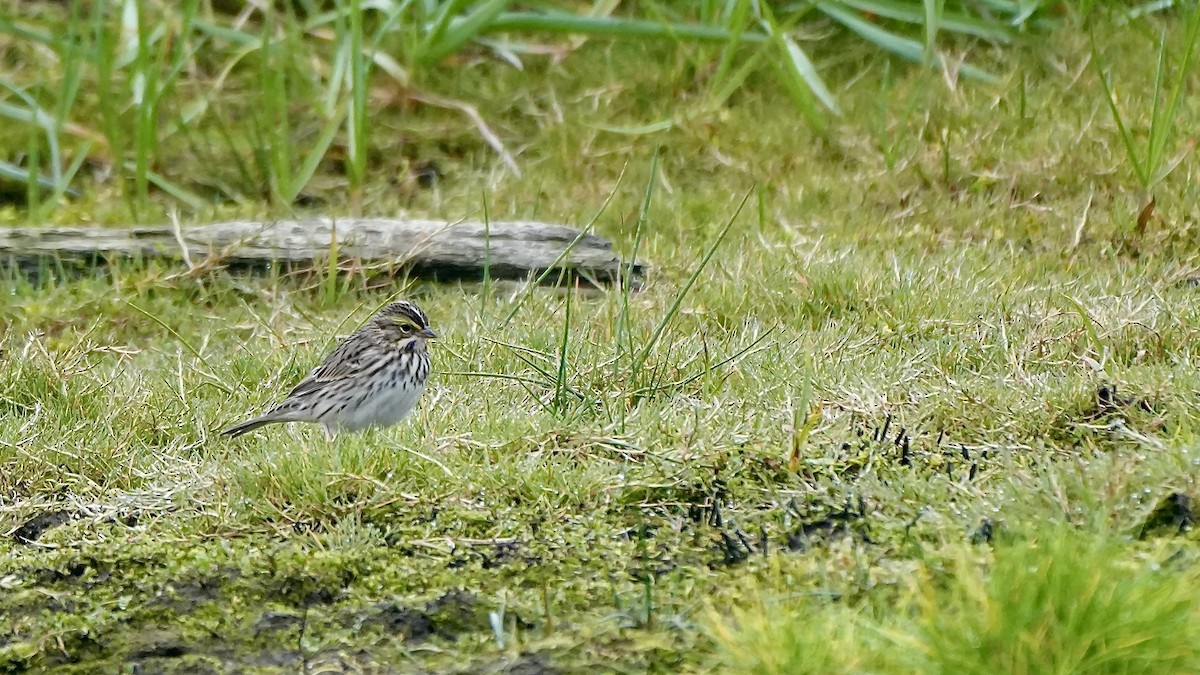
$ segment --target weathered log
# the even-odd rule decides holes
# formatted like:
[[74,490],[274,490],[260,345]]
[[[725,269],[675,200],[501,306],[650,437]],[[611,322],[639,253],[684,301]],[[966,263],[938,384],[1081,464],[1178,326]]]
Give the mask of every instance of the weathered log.
[[93,265],[115,260],[163,258],[195,264],[206,260],[233,267],[265,268],[274,262],[292,265],[315,264],[328,259],[334,241],[340,258],[357,260],[363,265],[405,269],[414,276],[444,279],[480,278],[486,269],[492,278],[520,279],[550,271],[546,279],[553,282],[562,274],[608,283],[617,281],[628,268],[635,280],[644,272],[640,263],[623,264],[607,239],[569,227],[529,221],[483,223],[413,220],[349,219],[263,222],[242,221],[183,227],[161,226],[114,228],[0,228],[0,256],[17,267],[44,266],[47,260],[80,262]]

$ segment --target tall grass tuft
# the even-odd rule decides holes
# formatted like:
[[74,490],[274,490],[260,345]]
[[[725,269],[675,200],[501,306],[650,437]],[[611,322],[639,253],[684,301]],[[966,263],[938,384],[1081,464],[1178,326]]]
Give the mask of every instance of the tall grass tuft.
[[996,550],[994,567],[985,575],[975,564],[960,562],[946,590],[927,585],[914,635],[922,669],[933,672],[986,673],[1006,672],[1077,673],[1200,672],[1200,603],[1194,571],[1152,567],[1133,559],[1124,543],[1066,532],[1054,532],[1044,537]]
[[913,600],[881,605],[816,602],[812,597],[791,595],[785,588],[748,594],[749,601],[734,608],[713,607],[708,617],[709,633],[717,645],[715,659],[730,671],[749,673],[903,672],[984,674],[997,673],[1089,673],[1200,672],[1200,601],[1195,570],[1160,567],[1129,551],[1129,543],[1107,536],[1052,529],[1029,540],[997,547],[990,568],[979,564],[979,549],[965,549],[949,569],[923,567]]
[[863,647],[869,636],[860,626],[858,614],[845,606],[824,604],[812,596],[772,597],[761,588],[753,588],[745,594],[748,602],[743,606],[728,608],[711,606],[706,615],[710,636],[716,644],[716,671],[757,675],[826,674],[830,675],[875,672],[867,666],[873,661],[872,649]]
[[1123,111],[1110,76],[1104,69],[1100,52],[1093,38],[1091,63],[1105,93],[1105,100],[1116,124],[1126,157],[1135,178],[1146,193],[1162,181],[1190,154],[1195,144],[1194,138],[1185,142],[1182,148],[1174,148],[1172,143],[1179,135],[1177,110],[1186,83],[1195,66],[1193,57],[1197,40],[1200,36],[1200,9],[1193,9],[1188,14],[1186,31],[1181,56],[1175,66],[1174,77],[1169,73],[1168,40],[1165,31],[1160,35],[1152,99],[1137,103],[1149,117],[1147,131],[1144,136],[1137,132],[1136,116],[1129,111]]

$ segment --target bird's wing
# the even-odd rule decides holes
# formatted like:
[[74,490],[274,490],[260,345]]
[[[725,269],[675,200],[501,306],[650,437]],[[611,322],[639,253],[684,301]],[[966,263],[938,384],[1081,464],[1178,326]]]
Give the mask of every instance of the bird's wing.
[[369,368],[371,364],[367,351],[363,349],[363,344],[360,340],[347,339],[332,352],[298,384],[292,389],[287,398],[291,399],[322,388],[331,383],[353,378]]

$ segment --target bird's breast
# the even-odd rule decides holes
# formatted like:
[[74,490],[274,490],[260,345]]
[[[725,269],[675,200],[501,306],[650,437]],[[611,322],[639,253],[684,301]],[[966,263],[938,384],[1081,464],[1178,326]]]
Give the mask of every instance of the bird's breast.
[[382,388],[364,399],[361,403],[346,410],[338,425],[348,430],[357,430],[372,426],[384,427],[394,425],[409,415],[415,407],[424,389],[424,382],[405,381],[392,384]]

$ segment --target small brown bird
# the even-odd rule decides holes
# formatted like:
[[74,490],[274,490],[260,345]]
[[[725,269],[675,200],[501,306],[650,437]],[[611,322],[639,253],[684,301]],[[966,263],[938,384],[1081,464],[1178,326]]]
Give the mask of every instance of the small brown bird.
[[386,306],[348,337],[296,386],[282,402],[264,414],[223,430],[222,435],[235,437],[267,424],[282,422],[309,422],[321,424],[330,440],[339,431],[357,431],[373,426],[390,426],[402,420],[413,410],[424,389],[431,368],[427,341],[438,337],[429,326],[427,316],[411,301],[397,301]]

